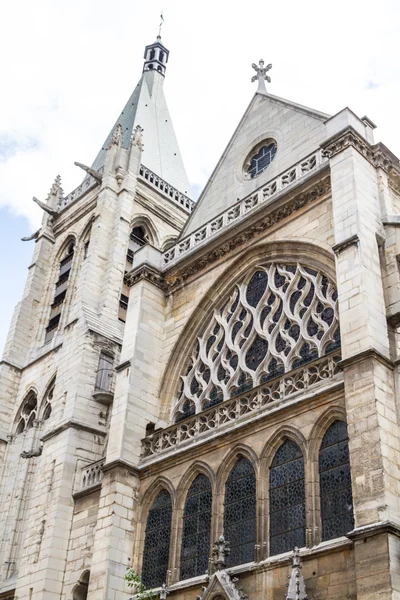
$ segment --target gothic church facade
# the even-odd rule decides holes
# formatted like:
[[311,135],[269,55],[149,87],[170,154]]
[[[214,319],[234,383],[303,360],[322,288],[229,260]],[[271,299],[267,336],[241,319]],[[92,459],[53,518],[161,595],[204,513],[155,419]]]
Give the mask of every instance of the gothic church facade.
[[[1,365],[1,407],[0,600],[126,600],[134,594],[123,578],[128,567],[139,573],[146,587],[175,600],[208,599],[330,599],[400,598],[400,454],[398,381],[400,308],[400,162],[383,144],[373,142],[374,123],[346,108],[334,117],[269,94],[263,85],[270,65],[255,66],[259,87],[199,199],[194,203],[163,91],[169,53],[159,38],[146,48],[143,75],[92,164],[80,186],[66,196],[57,177],[45,202],[37,200],[43,211],[23,298],[16,308]],[[300,549],[292,564],[298,583],[287,587],[294,546]]]

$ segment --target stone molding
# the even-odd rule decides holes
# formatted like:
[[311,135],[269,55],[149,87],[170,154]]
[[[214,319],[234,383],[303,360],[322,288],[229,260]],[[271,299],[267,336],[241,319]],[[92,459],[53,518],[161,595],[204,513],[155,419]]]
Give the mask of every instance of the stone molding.
[[50,431],[46,433],[40,438],[42,442],[44,442],[70,428],[73,428],[91,433],[105,437],[106,435],[106,430],[94,427],[82,422],[71,419],[57,426]]
[[376,168],[380,168],[389,173],[393,171],[399,176],[400,175],[398,159],[381,143],[373,145],[369,144],[353,127],[349,126],[348,127],[334,135],[323,143],[321,147],[328,158],[332,158],[349,147],[356,149],[370,164]]
[[331,184],[330,177],[326,177],[304,192],[297,195],[291,198],[282,205],[272,210],[264,217],[254,222],[244,229],[238,234],[233,233],[230,239],[213,250],[207,253],[200,258],[196,260],[194,256],[191,257],[191,263],[187,266],[180,269],[173,268],[165,276],[165,281],[168,288],[170,290],[181,284],[185,283],[187,279],[201,271],[213,263],[229,254],[236,249],[260,235],[283,220],[299,210],[309,205],[320,198],[331,192]]
[[343,370],[350,366],[358,363],[364,360],[371,358],[378,361],[391,370],[393,370],[395,365],[393,361],[386,357],[374,348],[368,348],[368,349],[342,360],[338,364],[339,368]]
[[349,237],[342,241],[332,246],[332,249],[336,256],[342,251],[353,245],[358,245],[359,243],[359,238],[357,234],[353,234],[355,235]]
[[131,474],[139,477],[139,469],[134,465],[120,458],[104,464],[102,468],[102,472],[105,473],[112,470],[120,468],[127,470]]
[[149,282],[158,287],[163,291],[167,291],[168,288],[160,271],[152,265],[148,263],[144,263],[137,268],[131,271],[125,276],[125,280],[128,286],[132,287],[140,281],[144,280]]
[[400,538],[400,525],[388,520],[385,521],[372,523],[372,524],[357,528],[346,534],[346,535],[352,542],[360,540],[370,537],[382,534],[391,534],[396,536]]

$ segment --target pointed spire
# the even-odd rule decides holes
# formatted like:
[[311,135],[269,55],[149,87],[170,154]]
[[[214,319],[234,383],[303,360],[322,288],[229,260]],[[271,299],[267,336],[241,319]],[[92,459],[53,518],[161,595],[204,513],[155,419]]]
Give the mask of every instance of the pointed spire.
[[64,197],[64,192],[61,183],[61,176],[57,175],[52,185],[49,193],[46,200],[48,204],[52,207],[57,207],[61,206],[62,201]]
[[292,571],[289,579],[288,592],[286,596],[286,600],[308,600],[305,584],[304,578],[302,574],[302,568],[300,562],[300,555],[299,548],[295,547],[293,551],[292,566]]

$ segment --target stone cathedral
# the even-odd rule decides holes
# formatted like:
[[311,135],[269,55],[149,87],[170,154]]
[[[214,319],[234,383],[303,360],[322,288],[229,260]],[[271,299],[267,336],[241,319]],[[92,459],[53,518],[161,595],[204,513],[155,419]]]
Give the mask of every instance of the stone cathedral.
[[82,163],[82,184],[66,195],[57,176],[46,199],[34,199],[44,212],[41,228],[27,239],[35,246],[23,297],[15,310],[1,366],[0,600],[127,600],[135,594],[124,578],[130,567],[154,597],[176,600],[387,600],[400,598],[400,395],[400,161],[381,143],[374,143],[374,122],[345,108],[334,117],[270,94],[265,87],[271,65],[254,64],[257,90],[196,204],[190,197],[190,187],[163,91],[169,53],[159,37],[145,49],[143,74],[90,167]]

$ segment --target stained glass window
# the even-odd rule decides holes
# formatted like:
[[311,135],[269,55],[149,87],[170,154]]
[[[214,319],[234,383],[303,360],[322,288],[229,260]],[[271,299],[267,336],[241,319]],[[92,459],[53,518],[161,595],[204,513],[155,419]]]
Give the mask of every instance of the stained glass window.
[[183,370],[177,390],[173,416],[175,422],[197,411],[202,411],[325,355],[340,348],[340,339],[336,288],[323,273],[299,264],[273,264],[260,265],[233,288],[230,293],[212,313],[203,333],[196,339]]
[[241,457],[232,470],[226,482],[225,489],[224,528],[224,538],[229,541],[231,551],[228,560],[228,566],[233,566],[247,563],[254,560],[254,548],[256,541],[256,480],[254,470],[252,465],[248,459]]
[[212,493],[209,479],[204,475],[200,473],[195,479],[189,489],[186,499],[183,517],[183,527],[181,557],[181,565],[180,578],[183,580],[200,575],[204,574],[208,567],[208,561],[210,553],[210,535],[212,500]]
[[271,142],[264,145],[255,153],[251,157],[249,166],[247,171],[251,178],[255,177],[261,173],[267,168],[274,158],[276,153],[277,147],[276,143],[271,141]]
[[172,506],[170,494],[166,490],[162,490],[158,495],[154,501],[148,515],[146,527],[141,580],[148,589],[161,586],[166,580],[168,567],[172,512]]
[[287,439],[281,446],[276,453],[270,469],[270,555],[274,555],[292,550],[296,546],[302,548],[305,544],[305,527],[306,523],[305,502],[304,459],[301,451],[297,444]]
[[322,540],[328,540],[341,536],[352,530],[354,526],[352,494],[349,458],[348,437],[346,424],[341,421],[335,421],[327,431],[323,439],[320,451],[319,460],[322,529]]

